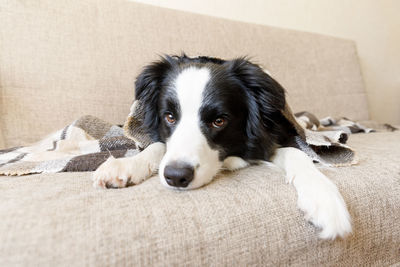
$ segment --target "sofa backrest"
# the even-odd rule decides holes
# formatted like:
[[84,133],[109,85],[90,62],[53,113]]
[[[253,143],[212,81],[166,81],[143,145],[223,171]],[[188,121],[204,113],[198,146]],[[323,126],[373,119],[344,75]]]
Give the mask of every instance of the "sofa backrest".
[[289,103],[294,111],[308,110],[319,116],[341,115],[356,119],[368,119],[367,101],[355,46],[353,41],[314,34],[239,22],[188,13],[125,1],[87,0],[56,1],[50,0],[24,1],[10,0],[0,2],[0,130],[0,147],[15,146],[32,142],[86,114],[90,114],[114,123],[122,123],[127,115],[134,95],[133,81],[144,65],[157,59],[159,54],[179,54],[184,51],[189,55],[209,55],[228,59],[246,55],[270,71],[275,78],[286,88]]

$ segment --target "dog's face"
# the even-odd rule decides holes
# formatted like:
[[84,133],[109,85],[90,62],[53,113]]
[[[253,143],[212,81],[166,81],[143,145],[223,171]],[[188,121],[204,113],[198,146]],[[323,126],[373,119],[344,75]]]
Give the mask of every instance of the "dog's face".
[[162,183],[168,187],[191,189],[199,187],[210,182],[221,168],[224,160],[228,157],[235,156],[245,160],[268,159],[275,145],[279,140],[279,125],[277,121],[281,120],[280,112],[285,104],[284,91],[282,87],[259,67],[244,59],[239,59],[228,61],[208,57],[191,58],[183,57],[166,57],[146,67],[136,80],[136,99],[141,101],[144,105],[143,130],[148,133],[153,141],[166,143],[166,153],[160,165],[159,174]]

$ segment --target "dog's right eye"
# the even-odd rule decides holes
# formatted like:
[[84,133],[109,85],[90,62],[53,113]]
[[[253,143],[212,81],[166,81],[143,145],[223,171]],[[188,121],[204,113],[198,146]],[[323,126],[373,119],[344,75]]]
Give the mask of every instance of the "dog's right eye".
[[174,116],[172,115],[174,114],[168,113],[165,114],[165,120],[168,122],[166,123],[173,125],[171,124],[175,124],[176,120]]

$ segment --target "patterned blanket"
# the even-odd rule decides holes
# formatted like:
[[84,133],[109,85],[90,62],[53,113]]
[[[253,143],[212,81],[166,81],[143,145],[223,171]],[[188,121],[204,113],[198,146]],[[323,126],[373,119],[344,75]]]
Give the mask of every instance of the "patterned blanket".
[[[64,128],[50,135],[39,142],[29,146],[0,150],[0,175],[21,175],[41,173],[93,171],[111,155],[116,158],[133,156],[141,151],[151,142],[145,132],[141,131],[141,111],[139,102],[135,101],[132,107],[131,112],[124,127],[111,124],[93,116],[88,115],[80,118]],[[355,164],[357,162],[353,150],[345,145],[349,134],[362,132],[366,134],[375,130],[364,125],[345,118],[326,118],[319,120],[312,114],[308,112],[301,112],[293,115],[288,106],[282,113],[292,123],[299,134],[294,145],[305,152],[316,162],[332,166],[339,166]],[[375,125],[382,129],[392,131],[397,129],[389,125]]]

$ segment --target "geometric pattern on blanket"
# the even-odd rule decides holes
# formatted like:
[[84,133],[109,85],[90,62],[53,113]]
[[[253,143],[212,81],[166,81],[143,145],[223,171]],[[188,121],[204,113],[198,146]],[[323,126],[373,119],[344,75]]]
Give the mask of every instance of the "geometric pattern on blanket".
[[111,155],[116,158],[132,156],[140,152],[135,143],[132,139],[125,137],[121,126],[114,125],[92,116],[88,115],[80,118],[64,128],[48,136],[39,142],[30,146],[24,147],[18,147],[4,150],[0,150],[0,174],[7,175],[21,175],[39,173],[72,172],[77,171],[93,171]]

